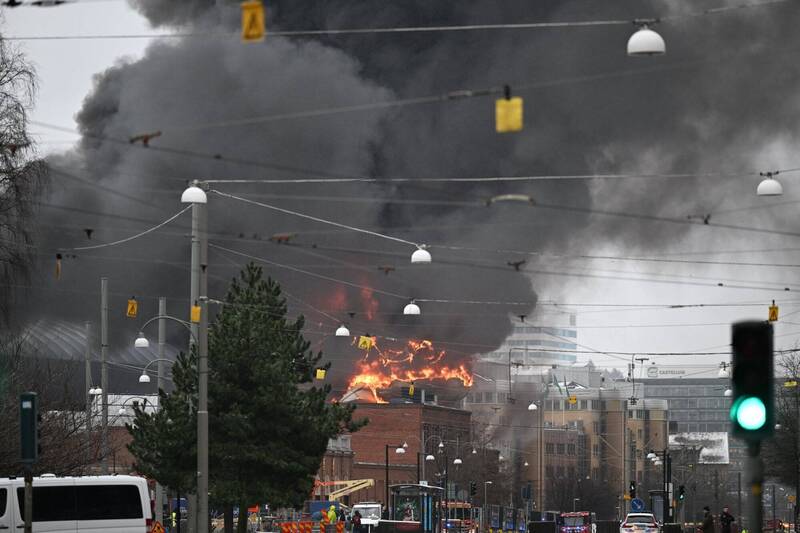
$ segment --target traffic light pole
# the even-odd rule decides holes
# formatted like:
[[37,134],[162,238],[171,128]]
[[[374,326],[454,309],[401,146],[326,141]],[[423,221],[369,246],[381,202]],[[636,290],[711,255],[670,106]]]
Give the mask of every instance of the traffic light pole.
[[760,442],[752,442],[748,444],[748,454],[745,461],[745,473],[746,483],[750,489],[747,502],[747,517],[748,521],[747,528],[750,533],[762,533],[763,521],[762,496],[763,484],[763,463],[760,454]]

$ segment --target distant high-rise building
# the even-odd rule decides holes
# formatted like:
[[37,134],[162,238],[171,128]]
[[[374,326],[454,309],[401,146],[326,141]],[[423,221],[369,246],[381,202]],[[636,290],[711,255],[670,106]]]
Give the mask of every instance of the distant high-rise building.
[[516,365],[537,365],[541,364],[564,365],[571,365],[577,361],[577,339],[576,316],[573,312],[560,312],[556,313],[547,313],[533,319],[525,321],[515,318],[512,332],[506,339],[502,345],[495,350],[482,356],[481,360],[496,361],[510,361]]

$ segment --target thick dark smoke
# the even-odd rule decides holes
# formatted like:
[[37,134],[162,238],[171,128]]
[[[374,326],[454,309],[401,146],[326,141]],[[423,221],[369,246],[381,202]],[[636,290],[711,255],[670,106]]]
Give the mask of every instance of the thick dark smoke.
[[[110,241],[142,229],[180,209],[178,198],[188,179],[285,178],[324,175],[419,178],[541,174],[725,172],[783,164],[781,146],[792,146],[797,120],[797,10],[789,4],[668,22],[658,28],[669,44],[667,57],[627,58],[624,46],[634,26],[522,31],[378,35],[292,40],[271,36],[262,44],[244,45],[235,37],[190,38],[153,44],[141,60],[121,63],[99,75],[77,118],[85,136],[79,150],[52,160],[53,167],[124,192],[122,197],[63,176],[47,204],[80,208],[76,210],[43,207],[41,230],[45,249]],[[413,248],[274,213],[210,195],[211,242],[238,251],[376,289],[374,293],[266,265],[292,297],[292,309],[309,317],[309,339],[331,333],[337,324],[308,305],[349,323],[352,333],[433,339],[459,357],[493,350],[510,332],[510,316],[529,314],[536,299],[537,281],[506,265],[520,256],[432,248],[434,265],[415,269],[408,262]],[[710,177],[698,180],[595,183],[573,180],[509,184],[216,185],[222,190],[423,243],[477,248],[569,251],[610,241],[643,248],[668,246],[685,235],[685,227],[600,217],[518,205],[464,207],[463,201],[481,202],[501,192],[527,193],[542,203],[681,217],[715,209],[730,197],[749,197],[757,180]],[[108,275],[114,294],[114,343],[129,343],[137,326],[122,318],[124,299],[134,294],[145,300],[145,316],[155,315],[154,296],[168,295],[173,313],[186,314],[188,216],[158,233],[125,246],[82,253],[65,260],[62,281],[51,281],[52,256],[43,256],[41,286],[61,292],[31,290],[23,316],[50,314],[78,320],[97,319],[99,277]],[[675,12],[670,2],[547,2],[475,0],[459,2],[401,1],[384,2],[275,0],[267,4],[270,28],[313,29],[632,18]],[[502,136],[494,132],[492,98],[210,129],[191,129],[204,123],[510,84],[512,88],[539,82],[540,87],[518,91],[525,98],[526,122],[524,132]],[[236,30],[238,5],[206,1],[138,0],[131,3],[154,24],[207,31]],[[212,249],[210,294],[218,298],[245,258]],[[421,303],[423,317],[414,323],[401,315],[406,298],[530,302],[520,306]],[[207,154],[206,158],[130,145],[125,138],[161,130],[150,146]],[[327,339],[320,345],[333,356],[356,352]],[[271,234],[296,233],[287,246],[267,241]],[[697,9],[719,5],[704,1]],[[90,242],[83,229],[94,229]],[[780,156],[765,161],[764,152]]]

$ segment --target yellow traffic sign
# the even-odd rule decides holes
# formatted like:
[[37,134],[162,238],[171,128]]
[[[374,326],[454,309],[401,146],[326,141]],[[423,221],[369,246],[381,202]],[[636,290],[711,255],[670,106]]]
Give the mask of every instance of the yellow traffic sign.
[[317,380],[324,380],[326,376],[326,369],[322,368],[318,368],[317,370],[316,368],[316,376],[315,376]]
[[631,496],[627,493],[626,492],[623,496],[624,500],[628,501],[631,500]]
[[358,348],[368,350],[374,346],[375,342],[375,338],[367,336],[359,336]]
[[773,322],[778,321],[779,311],[779,307],[773,303],[774,304],[769,307],[769,313],[768,317],[769,322]]
[[191,307],[190,312],[190,321],[194,323],[199,323],[201,318],[201,310],[200,306],[195,305]]
[[254,42],[263,41],[265,34],[265,16],[263,3],[259,0],[246,1],[241,3],[242,23],[242,40],[245,42]]
[[798,382],[795,380],[784,381],[783,386],[786,388],[793,388],[798,386]]
[[496,117],[496,130],[498,133],[515,132],[523,130],[523,101],[521,97],[514,97],[512,98],[503,98],[496,100],[495,119]]
[[411,382],[408,393],[410,397],[413,397],[415,391],[415,387],[413,382]]
[[796,499],[796,497],[797,496],[789,494],[787,498],[790,503],[795,503]]
[[568,399],[569,404],[574,405],[577,403],[577,397],[575,396],[569,396]]
[[151,533],[165,533],[165,529],[159,521],[155,521],[151,528]]
[[133,297],[127,301],[127,307],[126,316],[129,318],[136,318],[138,310],[138,303]]

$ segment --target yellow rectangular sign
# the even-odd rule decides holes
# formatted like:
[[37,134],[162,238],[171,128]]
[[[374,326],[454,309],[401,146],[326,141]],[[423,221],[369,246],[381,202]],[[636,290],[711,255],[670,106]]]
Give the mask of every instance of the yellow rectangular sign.
[[265,16],[263,3],[259,0],[241,2],[242,26],[242,31],[241,35],[244,42],[254,42],[263,41],[265,34]]
[[190,321],[194,323],[199,323],[201,318],[201,310],[200,306],[191,306],[190,315]]
[[326,370],[322,368],[318,368],[317,370],[316,368],[316,379],[319,380],[324,380],[326,376]]
[[503,98],[496,100],[496,111],[495,115],[496,121],[496,130],[498,133],[515,132],[523,130],[523,101],[521,97],[514,97],[512,98]]
[[138,302],[134,299],[129,299],[127,302],[127,307],[126,316],[129,318],[136,318],[138,311]]
[[366,336],[360,336],[359,338],[358,347],[361,349],[370,350],[374,345],[374,338]]
[[779,312],[779,308],[775,305],[771,305],[769,308],[769,319],[768,317],[769,322],[773,322],[778,321]]

